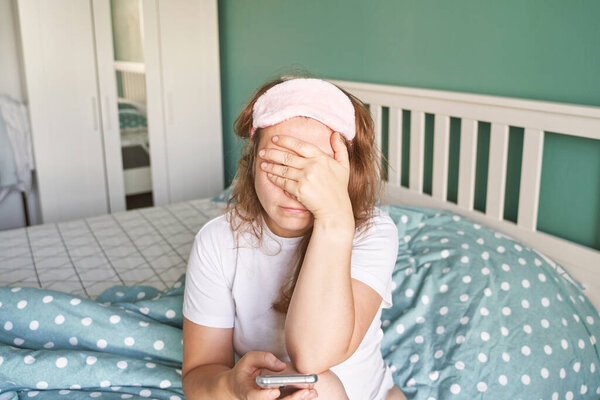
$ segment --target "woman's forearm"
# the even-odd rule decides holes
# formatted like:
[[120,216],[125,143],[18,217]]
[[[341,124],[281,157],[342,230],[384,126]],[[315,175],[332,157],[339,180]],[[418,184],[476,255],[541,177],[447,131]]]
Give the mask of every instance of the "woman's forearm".
[[351,250],[354,233],[354,220],[351,213],[344,213],[341,217],[315,220],[311,238],[290,304],[285,325],[285,336],[288,353],[296,369],[304,373],[318,373],[326,370],[344,360],[353,333],[355,321],[354,303],[350,273]]
[[230,391],[228,383],[230,368],[224,365],[218,364],[211,364],[197,367],[187,373],[183,379],[182,384],[185,396],[189,400],[202,399],[231,400],[235,398]]

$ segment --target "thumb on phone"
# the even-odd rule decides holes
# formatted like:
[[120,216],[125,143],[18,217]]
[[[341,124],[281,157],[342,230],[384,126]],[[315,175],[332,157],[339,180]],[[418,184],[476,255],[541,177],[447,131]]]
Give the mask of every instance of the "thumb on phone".
[[285,369],[286,364],[269,352],[254,351],[252,352],[248,352],[244,357],[249,366],[256,368],[262,368],[269,369],[275,371],[279,371]]

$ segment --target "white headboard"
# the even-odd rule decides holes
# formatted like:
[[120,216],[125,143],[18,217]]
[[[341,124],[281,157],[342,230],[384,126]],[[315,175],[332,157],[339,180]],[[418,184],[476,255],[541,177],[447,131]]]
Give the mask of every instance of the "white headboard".
[[145,64],[135,62],[115,61],[114,64],[116,72],[120,75],[122,88],[123,92],[121,96],[125,99],[135,102],[146,103],[146,89],[145,68]]
[[[382,148],[382,108],[389,107],[389,125],[388,154],[389,168],[385,202],[389,204],[404,204],[450,210],[516,238],[564,266],[571,275],[586,287],[585,293],[600,310],[600,251],[593,249],[538,231],[537,224],[544,135],[546,131],[600,140],[600,107],[590,107],[489,96],[343,81],[331,81],[368,103],[374,120],[377,145]],[[517,223],[504,220],[504,203],[510,126],[524,128],[523,149]],[[474,208],[478,121],[491,122],[489,159],[487,183],[486,209],[483,213]],[[458,190],[457,204],[447,201],[450,117],[461,118]],[[434,135],[432,195],[423,193],[425,146],[425,113],[434,114]],[[402,125],[403,110],[410,110],[409,186],[401,186],[402,158]]]

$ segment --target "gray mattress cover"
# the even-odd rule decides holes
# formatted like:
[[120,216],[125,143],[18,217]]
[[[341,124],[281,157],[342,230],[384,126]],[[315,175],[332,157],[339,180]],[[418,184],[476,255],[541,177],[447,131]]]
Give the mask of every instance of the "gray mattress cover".
[[225,204],[213,202],[208,198],[175,204],[128,211],[58,223],[52,223],[0,232],[0,286],[23,287],[36,287],[61,291],[94,298],[107,288],[117,285],[148,285],[163,290],[170,286],[185,272],[188,256],[196,233],[209,220],[223,212]]

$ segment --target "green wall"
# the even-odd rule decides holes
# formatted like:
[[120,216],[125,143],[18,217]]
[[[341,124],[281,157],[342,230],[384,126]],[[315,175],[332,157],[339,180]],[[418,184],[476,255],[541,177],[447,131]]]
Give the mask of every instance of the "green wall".
[[[232,126],[236,117],[255,89],[265,81],[280,74],[307,73],[319,77],[495,95],[600,106],[600,2],[595,0],[466,1],[382,0],[367,1],[361,0],[220,0],[219,11],[225,171],[227,183],[234,176],[241,145],[232,135]],[[600,249],[600,141],[570,138],[548,133],[545,142],[538,229]],[[511,128],[506,218],[515,221],[522,146],[522,130]],[[484,124],[480,124],[481,162],[485,161],[489,135]],[[486,178],[478,178],[476,204],[484,209]],[[453,177],[457,173],[451,171],[449,197],[455,197]],[[453,133],[453,149],[458,150],[459,135]],[[457,165],[456,154],[451,154],[452,165]]]

